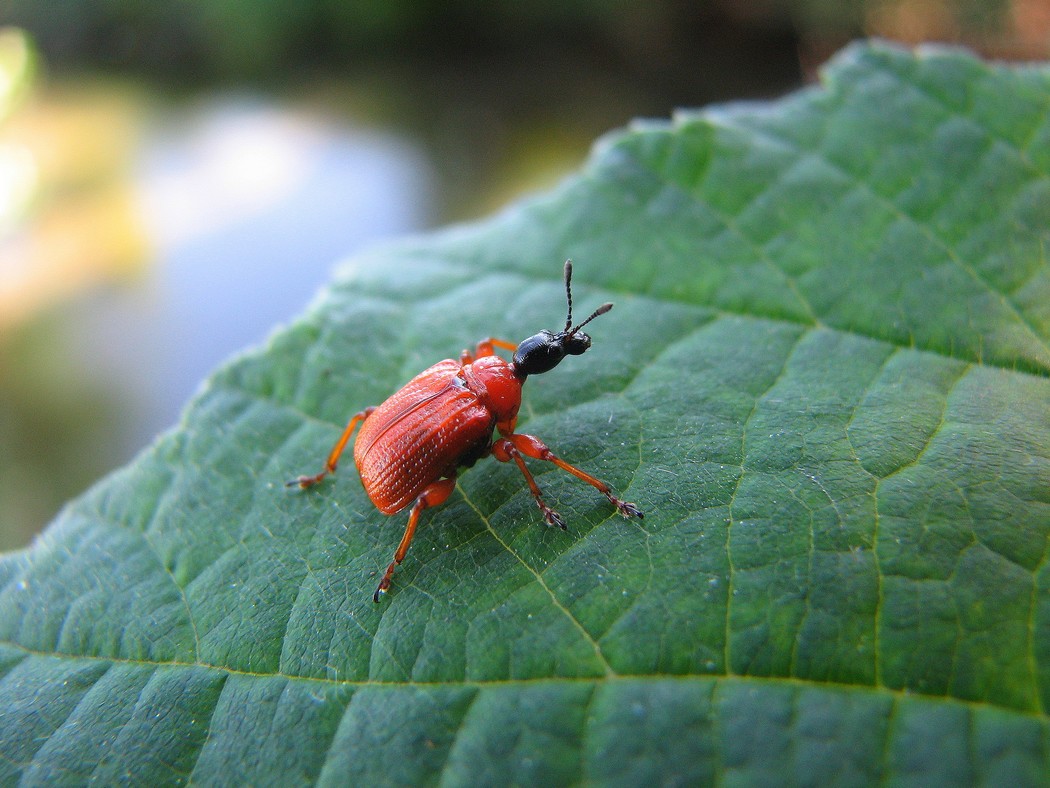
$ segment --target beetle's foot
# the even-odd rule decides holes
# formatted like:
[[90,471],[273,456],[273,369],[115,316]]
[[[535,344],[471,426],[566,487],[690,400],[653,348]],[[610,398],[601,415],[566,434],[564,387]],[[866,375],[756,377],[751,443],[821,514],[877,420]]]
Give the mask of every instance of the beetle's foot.
[[373,601],[378,604],[381,597],[386,594],[391,584],[391,577],[397,566],[398,561],[394,560],[387,568],[382,579],[377,588],[373,596]]
[[634,516],[644,520],[644,514],[635,504],[614,498],[610,498],[616,506],[619,514],[626,518]]
[[327,470],[318,474],[311,476],[300,476],[293,480],[286,483],[285,487],[298,487],[301,489],[307,489],[315,485],[324,479],[328,474]]
[[554,510],[545,504],[541,503],[539,505],[546,522],[549,526],[556,526],[563,530],[567,530],[567,525],[561,516]]

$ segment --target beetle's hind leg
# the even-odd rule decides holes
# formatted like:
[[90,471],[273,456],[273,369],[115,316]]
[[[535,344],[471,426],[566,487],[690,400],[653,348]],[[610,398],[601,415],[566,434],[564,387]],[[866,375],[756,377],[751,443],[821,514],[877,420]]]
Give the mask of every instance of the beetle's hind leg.
[[533,458],[550,462],[594,487],[609,499],[616,506],[618,513],[625,517],[635,516],[641,518],[645,517],[643,513],[635,504],[617,498],[608,484],[566,462],[553,454],[541,440],[532,435],[515,433],[507,435],[498,441],[497,444],[508,442],[520,453]]
[[541,511],[547,524],[566,530],[566,525],[562,517],[545,502],[539,487],[531,473],[528,469],[518,449],[507,438],[501,438],[494,443],[491,449],[492,454],[498,461],[505,462],[514,461],[524,476],[535,500],[537,505]]
[[324,470],[317,474],[310,476],[300,476],[296,479],[285,483],[289,487],[297,486],[304,489],[308,488],[318,483],[331,473],[335,471],[339,460],[357,424],[367,418],[377,407],[372,406],[352,416],[341,436],[331,451],[327,459]]
[[405,532],[392,560],[387,569],[373,596],[374,602],[378,603],[381,595],[385,594],[391,583],[391,578],[398,565],[402,562],[407,552],[415,533],[420,513],[424,510],[441,504],[447,499],[455,488],[456,480],[454,474],[452,477],[435,481],[423,490],[416,500],[411,510]]

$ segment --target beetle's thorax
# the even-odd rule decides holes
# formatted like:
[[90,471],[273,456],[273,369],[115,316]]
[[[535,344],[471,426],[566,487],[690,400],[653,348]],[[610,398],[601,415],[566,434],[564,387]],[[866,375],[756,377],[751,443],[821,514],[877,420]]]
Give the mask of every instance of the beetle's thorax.
[[493,355],[480,358],[463,367],[463,375],[468,387],[493,414],[498,422],[514,421],[521,403],[521,380],[516,376],[513,366],[498,356]]

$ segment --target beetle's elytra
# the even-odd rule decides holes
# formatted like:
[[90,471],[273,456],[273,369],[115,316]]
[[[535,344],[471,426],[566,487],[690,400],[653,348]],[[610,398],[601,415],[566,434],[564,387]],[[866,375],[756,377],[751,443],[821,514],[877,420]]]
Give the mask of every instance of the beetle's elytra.
[[[422,372],[380,405],[354,414],[327,458],[324,470],[312,476],[301,476],[287,485],[310,488],[336,470],[337,464],[357,424],[362,424],[354,446],[354,459],[366,492],[379,511],[392,515],[412,504],[406,531],[372,598],[376,603],[389,587],[393,573],[408,551],[422,510],[444,503],[454,489],[457,470],[490,455],[502,462],[514,462],[521,471],[547,524],[567,528],[561,516],[548,506],[522,455],[550,462],[595,487],[609,499],[623,517],[644,517],[638,507],[614,496],[609,485],[555,456],[542,441],[531,435],[515,433],[522,386],[528,376],[550,371],[567,355],[581,355],[591,346],[591,338],[580,329],[597,317],[610,311],[612,303],[603,304],[581,323],[572,327],[571,261],[566,261],[564,269],[568,314],[564,329],[557,333],[545,329],[516,345],[490,337],[478,343],[473,354],[464,349],[458,361],[446,358]],[[495,347],[514,352],[510,363],[495,354]]]

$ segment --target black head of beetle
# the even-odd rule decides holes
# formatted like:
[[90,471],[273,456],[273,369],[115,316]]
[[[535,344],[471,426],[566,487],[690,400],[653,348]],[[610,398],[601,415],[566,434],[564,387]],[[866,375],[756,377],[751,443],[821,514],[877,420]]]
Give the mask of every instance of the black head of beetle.
[[566,355],[582,355],[591,345],[591,337],[581,330],[585,325],[598,316],[606,313],[612,309],[612,303],[603,304],[584,321],[571,329],[572,319],[571,276],[572,272],[571,259],[565,262],[565,280],[568,305],[568,314],[564,330],[557,333],[548,330],[544,330],[520,342],[515,351],[512,362],[516,375],[523,380],[530,375],[544,373],[556,367]]

